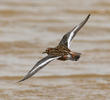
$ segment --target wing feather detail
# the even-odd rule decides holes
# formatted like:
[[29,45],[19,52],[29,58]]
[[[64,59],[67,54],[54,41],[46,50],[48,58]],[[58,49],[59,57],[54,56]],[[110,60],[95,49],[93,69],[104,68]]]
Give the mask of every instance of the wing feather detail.
[[90,14],[88,14],[88,15],[80,24],[75,26],[71,31],[65,34],[59,44],[60,45],[64,45],[68,47],[69,49],[70,47],[70,43],[72,40],[74,36],[75,38],[76,33],[83,27],[88,20],[90,16]]
[[29,78],[39,71],[39,70],[45,66],[50,62],[56,59],[60,58],[60,56],[49,56],[51,55],[47,56],[42,59],[36,63],[34,67],[30,70],[24,78],[17,82],[21,82]]

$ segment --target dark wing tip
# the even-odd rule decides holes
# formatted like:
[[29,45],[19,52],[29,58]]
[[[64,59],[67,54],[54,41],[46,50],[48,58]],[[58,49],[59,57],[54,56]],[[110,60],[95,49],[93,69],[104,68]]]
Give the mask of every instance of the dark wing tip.
[[90,14],[88,14],[86,18],[78,25],[77,25],[75,30],[74,28],[71,30],[75,32],[76,33],[72,36],[74,37],[79,30],[85,25],[88,20],[90,16]]
[[25,80],[25,78],[22,79],[17,82],[18,83],[19,83]]
[[23,81],[29,78],[35,74],[36,72],[37,71],[33,71],[31,74],[31,72],[24,76],[24,78],[22,78],[22,79],[18,81],[18,83]]
[[89,12],[88,16],[92,15],[90,14]]
[[82,23],[84,23],[85,24],[91,15],[90,12]]
[[87,17],[87,19],[91,16],[90,12]]
[[[35,64],[35,66],[26,74],[28,75],[25,75],[23,79],[19,80],[18,83],[23,81],[31,77],[36,73],[42,68],[45,66],[51,61],[60,57],[61,56],[46,56],[46,57],[37,62],[37,64]],[[40,67],[40,65],[41,65],[41,66]]]
[[22,78],[22,79],[18,81],[18,83],[23,81],[31,77],[33,74],[29,73],[28,74],[23,77],[25,78]]
[[23,79],[20,80],[16,82],[19,83],[25,80]]
[[84,25],[88,20],[91,14],[89,13],[85,19],[78,25],[75,26],[71,31],[64,35],[59,44],[60,45],[64,45],[68,47],[68,43],[67,42],[69,35],[73,30],[74,32],[74,36],[73,34],[71,41],[76,34]]

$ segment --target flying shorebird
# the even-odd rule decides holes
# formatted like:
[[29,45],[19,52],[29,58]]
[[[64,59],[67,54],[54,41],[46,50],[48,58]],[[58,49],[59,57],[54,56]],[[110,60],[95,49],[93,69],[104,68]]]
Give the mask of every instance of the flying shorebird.
[[42,59],[35,64],[33,68],[29,71],[25,77],[18,82],[20,82],[25,80],[29,78],[39,71],[39,70],[45,66],[50,62],[54,60],[59,60],[64,61],[68,60],[77,61],[80,57],[81,53],[73,52],[69,49],[70,47],[70,43],[72,40],[74,36],[75,38],[76,33],[81,29],[88,20],[90,16],[90,14],[88,14],[88,15],[80,24],[75,26],[71,31],[65,34],[58,45],[59,46],[57,46],[54,48],[48,48],[42,53],[46,53],[48,55]]

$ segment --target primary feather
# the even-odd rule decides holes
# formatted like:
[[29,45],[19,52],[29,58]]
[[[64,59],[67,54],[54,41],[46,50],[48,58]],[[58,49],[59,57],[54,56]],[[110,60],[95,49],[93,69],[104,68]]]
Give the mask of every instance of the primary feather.
[[88,14],[88,15],[80,24],[76,26],[69,32],[64,35],[59,44],[60,45],[64,45],[68,47],[69,49],[70,47],[70,43],[72,40],[74,36],[75,38],[76,33],[83,27],[88,20],[90,16],[90,14]]

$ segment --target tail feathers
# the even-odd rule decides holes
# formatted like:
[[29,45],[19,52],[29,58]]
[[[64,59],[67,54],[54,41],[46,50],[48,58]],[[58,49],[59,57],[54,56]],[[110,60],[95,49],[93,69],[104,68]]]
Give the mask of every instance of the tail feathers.
[[77,61],[79,60],[80,56],[81,55],[78,55],[74,57],[74,60]]
[[76,53],[72,60],[74,61],[78,61],[81,55],[81,53]]

